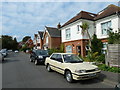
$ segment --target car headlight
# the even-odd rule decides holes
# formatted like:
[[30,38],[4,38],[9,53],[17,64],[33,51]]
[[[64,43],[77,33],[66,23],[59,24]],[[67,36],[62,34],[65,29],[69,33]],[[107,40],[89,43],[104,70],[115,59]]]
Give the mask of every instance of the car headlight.
[[38,56],[39,59],[40,57],[40,59],[44,57],[42,56]]
[[86,73],[86,70],[75,70],[76,73]]

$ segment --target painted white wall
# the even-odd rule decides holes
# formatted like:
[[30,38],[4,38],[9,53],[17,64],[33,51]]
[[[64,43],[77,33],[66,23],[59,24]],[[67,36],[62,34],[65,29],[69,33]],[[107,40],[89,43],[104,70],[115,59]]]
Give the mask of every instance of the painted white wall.
[[[81,19],[68,25],[62,28],[61,28],[62,42],[72,41],[82,39],[88,39],[88,37],[85,33],[83,37],[82,32],[82,30],[81,27],[79,33],[77,30],[77,25],[82,25],[83,22],[87,22],[89,25],[89,30],[91,37],[93,35],[95,30],[94,26],[94,22],[89,20],[83,20]],[[71,32],[71,38],[68,40],[66,40],[66,29],[67,29],[70,28]]]
[[95,21],[96,25],[96,34],[99,39],[106,38],[109,36],[107,35],[102,35],[101,23],[105,23],[106,22],[111,21],[111,27],[115,33],[116,29],[117,31],[119,27],[120,29],[120,17],[119,19],[117,15],[113,15],[108,17]]

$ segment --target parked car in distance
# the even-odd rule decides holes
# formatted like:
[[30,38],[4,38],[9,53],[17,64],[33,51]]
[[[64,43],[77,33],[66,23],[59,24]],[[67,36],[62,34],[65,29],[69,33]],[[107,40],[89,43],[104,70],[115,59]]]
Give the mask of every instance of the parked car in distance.
[[12,52],[12,50],[7,50],[10,52]]
[[84,61],[76,55],[75,54],[63,53],[54,53],[49,57],[47,57],[45,62],[46,68],[49,72],[52,70],[56,71],[64,75],[66,79],[69,83],[73,82],[75,80],[82,80],[94,78],[98,76],[99,76],[100,71],[97,66],[90,64],[86,62],[82,62]]
[[2,53],[0,53],[0,62],[4,61],[4,57]]
[[7,49],[1,49],[1,51],[0,51],[5,58],[8,54],[7,51]]
[[16,50],[13,52],[17,53],[20,51]]
[[46,50],[42,50],[38,49],[40,50],[33,50],[30,55],[30,61],[35,63],[36,65],[39,64],[44,64],[45,62],[46,57],[49,57],[48,51]]

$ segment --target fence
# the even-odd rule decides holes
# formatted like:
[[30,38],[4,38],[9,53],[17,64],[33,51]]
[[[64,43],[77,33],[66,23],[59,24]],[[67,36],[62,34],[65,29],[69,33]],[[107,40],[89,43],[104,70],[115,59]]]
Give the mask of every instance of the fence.
[[107,66],[111,66],[120,67],[120,44],[108,44],[107,51],[106,58],[105,62]]

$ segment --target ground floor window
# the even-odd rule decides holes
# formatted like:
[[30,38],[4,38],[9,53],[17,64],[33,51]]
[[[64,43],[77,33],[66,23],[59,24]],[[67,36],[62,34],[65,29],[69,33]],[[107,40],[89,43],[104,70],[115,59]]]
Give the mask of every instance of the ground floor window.
[[66,53],[72,53],[72,46],[68,45],[67,47],[66,45]]

